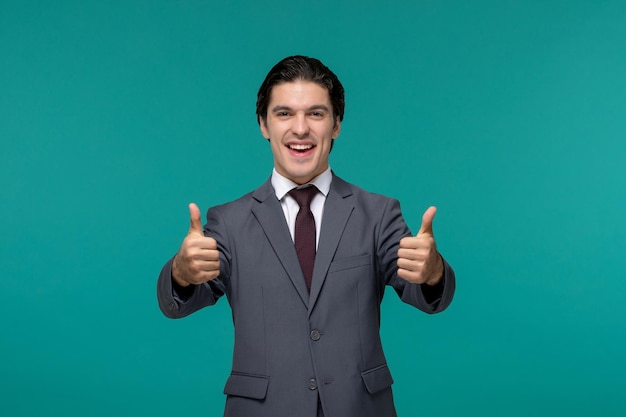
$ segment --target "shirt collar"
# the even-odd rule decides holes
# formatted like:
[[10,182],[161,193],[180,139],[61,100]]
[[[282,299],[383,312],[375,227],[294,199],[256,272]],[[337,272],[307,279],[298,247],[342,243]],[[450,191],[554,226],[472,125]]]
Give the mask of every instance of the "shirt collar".
[[[295,188],[299,187],[299,185],[278,173],[274,167],[271,178],[271,183],[275,191],[276,197],[280,200],[282,200],[288,192]],[[328,194],[332,180],[332,174],[329,166],[325,171],[308,183],[316,186],[322,194],[326,197]]]

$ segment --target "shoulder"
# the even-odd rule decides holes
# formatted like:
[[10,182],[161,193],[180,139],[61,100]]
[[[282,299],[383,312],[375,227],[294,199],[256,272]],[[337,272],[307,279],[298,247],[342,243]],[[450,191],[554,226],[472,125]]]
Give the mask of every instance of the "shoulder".
[[210,213],[214,212],[226,217],[233,216],[239,216],[243,213],[249,212],[257,204],[271,198],[275,198],[275,194],[270,182],[268,180],[256,189],[247,193],[232,201],[216,205],[208,209]]
[[378,193],[374,193],[354,184],[350,183],[335,175],[333,175],[333,181],[331,184],[331,192],[338,193],[341,197],[351,199],[362,204],[381,206],[386,206],[390,204],[398,203],[397,199]]
[[252,199],[253,192],[250,192],[232,201],[220,204],[214,206],[209,208],[209,213],[218,213],[220,216],[227,217],[235,215],[236,216],[243,212],[248,212],[252,205],[253,197]]

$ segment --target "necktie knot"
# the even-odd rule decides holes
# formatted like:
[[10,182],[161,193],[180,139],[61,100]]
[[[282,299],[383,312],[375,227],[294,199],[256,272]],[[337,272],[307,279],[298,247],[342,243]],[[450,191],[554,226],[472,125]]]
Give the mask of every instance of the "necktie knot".
[[302,188],[296,188],[292,189],[289,193],[296,201],[300,207],[310,207],[311,202],[315,195],[317,194],[318,190],[316,186],[313,185],[308,187]]

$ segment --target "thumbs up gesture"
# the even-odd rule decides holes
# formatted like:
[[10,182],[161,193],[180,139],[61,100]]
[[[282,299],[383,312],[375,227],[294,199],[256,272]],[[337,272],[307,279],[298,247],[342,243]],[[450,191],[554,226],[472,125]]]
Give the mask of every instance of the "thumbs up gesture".
[[443,275],[444,268],[442,259],[437,250],[432,228],[432,224],[436,211],[436,207],[429,207],[423,215],[421,226],[417,235],[413,237],[406,237],[400,240],[400,244],[397,263],[398,267],[398,276],[403,279],[411,283],[435,285],[439,282]]
[[180,285],[185,287],[191,284],[200,284],[214,279],[218,277],[220,264],[219,259],[219,253],[216,240],[210,237],[205,237],[203,232],[200,211],[196,204],[192,203],[189,205],[190,219],[190,229],[173,261],[172,270],[172,278]]

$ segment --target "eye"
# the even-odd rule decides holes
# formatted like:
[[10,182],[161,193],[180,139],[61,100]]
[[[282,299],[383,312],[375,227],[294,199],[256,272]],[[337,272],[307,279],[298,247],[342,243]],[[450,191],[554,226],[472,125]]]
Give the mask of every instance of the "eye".
[[324,112],[315,110],[317,111],[311,111],[310,115],[316,118],[323,118],[324,116]]
[[280,111],[276,113],[276,116],[279,117],[285,117],[289,116],[289,113],[286,111]]

